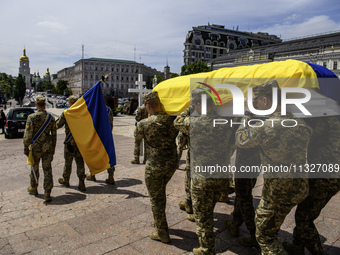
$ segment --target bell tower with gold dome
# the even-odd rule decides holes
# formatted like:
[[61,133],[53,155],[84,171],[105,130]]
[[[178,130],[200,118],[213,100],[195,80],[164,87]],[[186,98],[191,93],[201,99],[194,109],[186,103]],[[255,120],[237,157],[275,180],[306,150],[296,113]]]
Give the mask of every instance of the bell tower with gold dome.
[[23,51],[23,55],[20,57],[19,66],[19,74],[21,74],[26,84],[26,89],[29,89],[31,86],[31,77],[29,63],[29,59],[26,55],[26,51],[24,47]]

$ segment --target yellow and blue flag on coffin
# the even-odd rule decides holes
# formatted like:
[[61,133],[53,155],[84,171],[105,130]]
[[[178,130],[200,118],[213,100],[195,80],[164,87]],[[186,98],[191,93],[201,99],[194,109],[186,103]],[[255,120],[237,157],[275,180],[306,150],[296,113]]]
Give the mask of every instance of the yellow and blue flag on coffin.
[[96,174],[113,166],[116,165],[116,159],[115,150],[112,132],[110,125],[108,113],[105,104],[99,80],[99,82],[96,84],[80,98],[68,109],[64,111],[65,117],[78,148],[92,174]]
[[[169,115],[175,115],[185,110],[188,105],[190,105],[191,85],[196,81],[200,81],[214,88],[214,84],[210,84],[210,81],[217,84],[230,84],[235,85],[243,91],[245,96],[249,87],[254,87],[270,80],[276,79],[280,87],[293,87],[297,86],[302,88],[315,89],[323,95],[336,101],[340,101],[340,81],[336,75],[325,67],[315,64],[291,59],[284,61],[274,61],[269,63],[245,66],[241,66],[229,68],[223,68],[214,71],[182,76],[166,80],[158,84],[152,91],[157,91],[164,109]],[[228,93],[222,93],[221,98],[224,103],[231,101],[233,99],[232,94]],[[204,86],[196,85],[200,87],[206,88]]]

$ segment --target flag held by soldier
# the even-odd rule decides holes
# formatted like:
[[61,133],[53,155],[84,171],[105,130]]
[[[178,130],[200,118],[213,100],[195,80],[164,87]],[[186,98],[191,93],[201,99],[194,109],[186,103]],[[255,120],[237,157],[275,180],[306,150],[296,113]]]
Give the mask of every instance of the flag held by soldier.
[[84,159],[92,174],[93,175],[116,165],[116,159],[114,143],[108,115],[105,105],[104,99],[99,81],[88,91],[80,98],[68,109],[64,112],[66,120],[76,143]]

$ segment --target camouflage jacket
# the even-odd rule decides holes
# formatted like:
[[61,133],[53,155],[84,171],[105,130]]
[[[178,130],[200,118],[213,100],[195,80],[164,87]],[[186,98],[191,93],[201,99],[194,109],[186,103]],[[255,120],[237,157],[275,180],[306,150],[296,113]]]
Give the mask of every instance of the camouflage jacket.
[[152,114],[149,118],[141,120],[137,125],[135,132],[135,137],[137,141],[140,140],[140,141],[144,138],[147,145],[148,151],[147,150],[148,156],[146,164],[146,168],[151,168],[155,170],[162,170],[168,167],[174,167],[173,164],[178,164],[177,155],[177,148],[175,139],[176,139],[178,132],[175,128],[173,124],[174,118],[168,115],[163,111]]
[[143,105],[137,108],[135,120],[138,122],[142,120],[143,119],[149,118],[148,117],[148,113],[146,109],[145,105]]
[[[261,152],[261,159],[262,165],[267,165],[276,166],[280,165],[289,166],[292,164],[299,165],[303,165],[306,163],[307,147],[312,134],[312,129],[306,124],[304,120],[296,118],[292,113],[289,113],[285,116],[281,116],[281,114],[276,112],[271,115],[266,121],[250,126],[247,125],[248,118],[243,118],[241,122],[245,120],[245,126],[240,125],[236,133],[236,146],[240,148],[253,148],[259,145]],[[281,122],[286,119],[291,119],[296,121],[297,125],[294,127],[285,127],[281,125]],[[285,125],[287,126],[293,126],[295,122],[286,120]],[[269,120],[273,119],[273,123]]]
[[[33,138],[39,130],[43,125],[46,120],[48,113],[44,110],[38,110],[37,112],[29,115],[27,119],[25,132],[23,139],[24,147],[24,151],[29,151],[29,147]],[[39,138],[35,142],[32,149],[33,152],[37,151],[42,152],[54,152],[56,144],[56,124],[55,119],[52,115],[51,121],[46,128]]]
[[[322,178],[331,178],[334,180],[329,180],[329,183],[333,182],[337,185],[337,181],[332,178],[340,178],[339,166],[340,164],[340,122],[337,116],[328,117],[308,118],[306,119],[306,123],[311,126],[313,130],[313,134],[310,143],[308,147],[308,155],[307,153],[308,164],[322,165],[327,164],[327,167],[332,167],[335,169],[326,172],[326,174],[322,171],[319,177]],[[314,173],[312,177],[316,177]],[[337,167],[337,171],[334,167]]]
[[[246,126],[241,125],[236,133],[236,146],[242,148],[252,148],[258,146],[260,147],[261,165],[262,167],[288,167],[288,169],[295,165],[297,166],[306,164],[308,143],[312,134],[312,129],[301,119],[296,118],[291,112],[284,116],[277,112],[271,115],[267,121],[250,126],[247,125],[248,118],[241,119],[246,121]],[[279,171],[274,173],[264,172],[265,181],[262,196],[264,200],[271,202],[290,203],[297,203],[307,196],[308,192],[308,187],[307,172],[302,172],[294,173],[294,171],[288,172]],[[285,119],[294,119],[297,124],[295,127],[285,127],[280,124]],[[286,121],[285,125],[294,126],[293,121]],[[276,121],[272,123],[271,119]]]
[[210,111],[205,115],[197,117],[190,117],[190,109],[189,107],[177,117],[174,123],[176,128],[185,134],[189,135],[190,139],[190,161],[192,177],[217,178],[229,178],[229,175],[224,172],[214,173],[208,172],[206,171],[207,167],[228,167],[230,164],[230,158],[235,149],[234,143],[235,133],[236,129],[227,125],[219,125],[213,126],[214,119],[222,119],[215,111]]
[[[71,132],[66,120],[64,113],[64,111],[57,120],[56,123],[56,128],[59,129],[63,127],[64,125],[65,127],[65,133],[66,135],[65,140],[67,137],[70,133]],[[75,140],[74,140],[73,136],[72,136],[68,143],[69,144],[75,146],[76,146]]]

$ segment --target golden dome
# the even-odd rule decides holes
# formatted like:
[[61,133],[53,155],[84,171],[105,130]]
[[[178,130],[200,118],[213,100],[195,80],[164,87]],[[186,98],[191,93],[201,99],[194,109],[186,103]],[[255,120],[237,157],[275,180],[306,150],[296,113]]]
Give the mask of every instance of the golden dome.
[[29,61],[29,59],[26,55],[25,49],[23,49],[23,54],[20,58],[20,61]]
[[46,76],[49,76],[50,75],[49,68],[47,68]]

